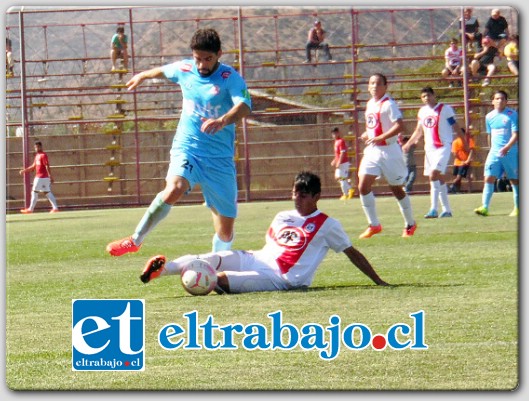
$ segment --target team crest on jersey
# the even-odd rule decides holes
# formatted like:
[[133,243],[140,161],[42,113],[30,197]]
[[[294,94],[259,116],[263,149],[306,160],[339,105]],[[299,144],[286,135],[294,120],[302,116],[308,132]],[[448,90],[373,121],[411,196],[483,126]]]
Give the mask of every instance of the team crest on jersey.
[[371,113],[366,116],[366,127],[369,129],[373,129],[377,126],[378,122],[376,115],[377,114]]
[[192,69],[192,65],[187,63],[182,63],[180,66],[180,70],[183,72],[190,72]]
[[231,72],[229,71],[226,71],[222,72],[221,76],[223,79],[227,79],[231,74]]
[[306,241],[306,238],[303,230],[298,227],[287,226],[281,229],[276,235],[275,240],[279,245],[294,250],[302,249],[305,245]]
[[311,233],[316,229],[316,225],[314,223],[310,223],[304,228],[307,233]]
[[211,89],[209,91],[210,94],[214,96],[219,94],[220,93],[220,89],[219,86],[215,85],[212,85]]
[[437,117],[435,116],[427,116],[423,121],[424,126],[427,128],[432,128],[436,126],[437,122]]

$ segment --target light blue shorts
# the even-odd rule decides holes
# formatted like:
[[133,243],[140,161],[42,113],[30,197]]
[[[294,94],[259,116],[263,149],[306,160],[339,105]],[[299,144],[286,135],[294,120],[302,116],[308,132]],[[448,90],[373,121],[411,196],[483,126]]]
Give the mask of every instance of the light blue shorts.
[[519,175],[518,162],[518,152],[510,150],[505,156],[501,157],[496,154],[496,152],[491,151],[488,155],[485,163],[484,174],[486,176],[492,176],[498,178],[502,176],[503,172],[505,172],[508,179],[513,179],[517,180]]
[[185,178],[189,183],[191,191],[198,183],[201,187],[202,191],[207,207],[213,208],[222,216],[232,218],[237,218],[237,190],[236,171],[235,164],[232,157],[228,158],[213,158],[207,159],[197,157],[188,152],[180,150],[171,150],[171,155],[170,162],[167,174],[167,178],[178,176]]

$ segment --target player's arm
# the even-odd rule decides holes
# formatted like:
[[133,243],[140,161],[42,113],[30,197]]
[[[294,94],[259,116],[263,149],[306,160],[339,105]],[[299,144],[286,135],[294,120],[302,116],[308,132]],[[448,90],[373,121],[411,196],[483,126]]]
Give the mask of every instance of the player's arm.
[[245,117],[249,115],[251,111],[250,107],[244,102],[240,102],[232,107],[227,113],[220,117],[216,119],[203,119],[203,123],[201,127],[201,131],[207,134],[213,134],[228,125],[236,123],[241,120]]
[[394,123],[391,128],[382,134],[378,136],[372,137],[374,138],[369,138],[366,142],[367,145],[373,144],[384,141],[396,135],[397,135],[404,130],[404,127],[402,118],[398,118]]
[[390,285],[380,278],[370,263],[361,252],[357,250],[352,246],[350,246],[343,251],[354,265],[374,282],[378,285],[383,286],[387,286]]
[[420,139],[423,135],[423,130],[422,125],[420,121],[418,121],[417,125],[414,131],[407,142],[407,143],[402,146],[402,149],[404,153],[410,152],[409,151],[412,145],[416,145]]
[[518,140],[518,132],[514,131],[513,131],[511,136],[507,144],[500,149],[498,153],[499,153],[500,156],[504,156],[508,153],[511,148]]
[[161,78],[165,76],[161,67],[156,67],[149,70],[144,71],[133,76],[126,84],[129,91],[133,90],[139,85],[146,79]]
[[34,160],[33,164],[26,168],[19,170],[19,174],[22,175],[30,172],[35,170],[36,165]]

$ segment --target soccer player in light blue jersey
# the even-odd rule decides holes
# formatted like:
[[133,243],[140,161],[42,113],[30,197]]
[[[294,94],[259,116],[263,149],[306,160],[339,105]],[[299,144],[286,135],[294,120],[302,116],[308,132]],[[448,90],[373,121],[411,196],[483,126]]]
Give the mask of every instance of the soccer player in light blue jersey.
[[519,213],[519,205],[518,201],[519,197],[518,160],[518,114],[514,109],[507,107],[508,96],[505,91],[501,90],[495,92],[492,98],[492,104],[495,109],[486,115],[486,128],[489,135],[490,149],[486,160],[484,173],[485,179],[482,200],[482,205],[474,210],[476,214],[483,216],[488,216],[490,203],[494,190],[494,186],[496,179],[501,177],[504,171],[511,183],[513,192],[514,209],[509,216],[516,217]]
[[111,255],[116,256],[138,251],[148,233],[162,220],[167,216],[172,206],[197,184],[201,186],[206,205],[211,208],[215,233],[212,242],[212,251],[230,250],[234,236],[234,224],[237,213],[237,187],[234,157],[235,137],[235,124],[251,112],[251,100],[244,79],[231,67],[219,62],[222,53],[220,38],[214,29],[201,29],[195,32],[190,44],[193,58],[154,68],[135,75],[127,83],[128,90],[133,90],[146,79],[159,78],[164,77],[181,86],[183,101],[182,112],[170,153],[170,164],[167,172],[165,189],[156,196],[131,236],[109,243],[106,249]]

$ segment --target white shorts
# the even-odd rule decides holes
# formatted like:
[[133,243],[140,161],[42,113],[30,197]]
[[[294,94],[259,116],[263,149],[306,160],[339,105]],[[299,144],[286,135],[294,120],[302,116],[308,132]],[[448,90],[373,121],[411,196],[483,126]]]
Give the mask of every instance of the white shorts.
[[451,155],[451,146],[445,146],[440,148],[430,149],[425,151],[424,166],[424,175],[429,176],[435,170],[440,171],[441,174],[445,174],[446,172]]
[[366,147],[358,171],[359,176],[366,175],[371,175],[379,177],[383,175],[390,186],[404,185],[408,172],[403,157],[402,151],[398,143],[394,143],[386,146],[376,146],[370,145]]
[[38,177],[34,178],[33,184],[32,191],[37,192],[51,192],[51,180],[49,177],[45,178],[36,178]]
[[278,291],[291,289],[289,285],[283,278],[277,266],[274,267],[265,257],[258,252],[238,251],[223,251],[219,252],[199,255],[199,258],[207,260],[219,272],[224,272],[228,279],[230,291],[230,293],[240,293],[266,291]]
[[349,172],[350,164],[351,163],[347,162],[339,165],[335,170],[335,179],[338,180],[346,180],[349,176]]

